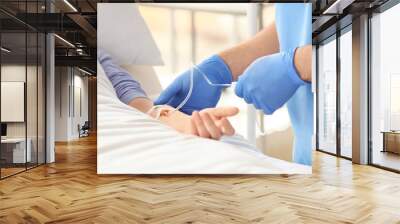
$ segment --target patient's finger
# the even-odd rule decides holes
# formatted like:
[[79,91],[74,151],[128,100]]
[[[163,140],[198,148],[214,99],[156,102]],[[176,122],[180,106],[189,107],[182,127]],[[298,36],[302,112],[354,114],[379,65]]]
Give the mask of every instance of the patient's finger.
[[221,135],[221,131],[220,128],[218,128],[214,122],[211,117],[206,111],[202,111],[201,113],[200,111],[200,116],[202,119],[206,127],[212,138],[217,140],[220,139]]
[[196,125],[197,131],[200,137],[209,138],[210,136],[201,118],[199,114],[199,112],[195,111],[192,114],[192,115],[194,119],[193,119]]
[[224,135],[226,135],[230,136],[234,134],[235,132],[235,130],[231,124],[228,119],[224,118],[223,117],[220,121],[220,126],[222,129]]
[[192,115],[190,120],[191,122],[190,133],[197,136],[199,135],[196,127],[195,117],[193,116]]
[[237,107],[229,106],[224,107],[210,108],[210,113],[216,117],[226,117],[233,116],[237,114],[238,114],[239,110]]

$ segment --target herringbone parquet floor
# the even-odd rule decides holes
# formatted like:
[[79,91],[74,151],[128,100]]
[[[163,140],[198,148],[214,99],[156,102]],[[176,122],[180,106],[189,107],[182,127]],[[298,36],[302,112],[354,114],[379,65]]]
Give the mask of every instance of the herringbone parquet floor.
[[113,176],[97,176],[96,171],[96,138],[90,137],[80,141],[57,145],[56,163],[40,167],[7,179],[0,181],[0,223],[153,223],[375,223],[400,223],[400,175],[371,167],[354,165],[348,161],[320,153],[315,153],[314,171],[313,175],[307,176],[296,175],[290,176],[257,175],[229,176],[131,176],[127,175]]

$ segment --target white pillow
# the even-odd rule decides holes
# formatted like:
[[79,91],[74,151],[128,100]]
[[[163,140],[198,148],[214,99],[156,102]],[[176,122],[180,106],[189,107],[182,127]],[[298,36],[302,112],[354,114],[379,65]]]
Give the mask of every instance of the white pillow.
[[142,65],[162,65],[163,63],[160,52],[150,32],[137,7],[134,3],[97,3],[97,47],[102,48],[107,51],[119,65],[127,65],[131,64]]

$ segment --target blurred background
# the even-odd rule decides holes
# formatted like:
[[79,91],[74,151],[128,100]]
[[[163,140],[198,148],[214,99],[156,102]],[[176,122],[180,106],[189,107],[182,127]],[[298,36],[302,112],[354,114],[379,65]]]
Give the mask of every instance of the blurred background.
[[[181,73],[189,69],[192,63],[196,64],[208,57],[214,54],[231,47],[245,40],[249,37],[249,31],[248,20],[246,16],[246,11],[248,7],[247,3],[224,4],[176,4],[172,3],[166,4],[159,4],[155,3],[151,4],[139,4],[139,9],[147,24],[160,51],[164,61],[164,66],[155,66],[156,72],[163,88],[165,88]],[[291,160],[293,134],[290,125],[289,117],[286,106],[270,116],[263,116],[260,112],[258,123],[264,127],[264,131],[261,133],[257,127],[257,146],[267,154],[279,158],[286,160]],[[230,119],[238,133],[246,138],[247,134],[247,105],[243,99],[237,97],[234,93],[234,87],[225,89],[218,105],[233,105],[239,107],[240,111],[239,115]],[[258,24],[262,27],[274,21],[275,13],[274,4],[263,3],[261,9],[262,20],[261,18]]]

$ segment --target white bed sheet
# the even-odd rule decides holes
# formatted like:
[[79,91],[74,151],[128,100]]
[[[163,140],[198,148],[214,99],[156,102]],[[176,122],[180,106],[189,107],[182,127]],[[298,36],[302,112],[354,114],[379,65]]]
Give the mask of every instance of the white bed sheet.
[[97,173],[102,174],[311,174],[311,167],[285,161],[267,156],[260,152],[240,136],[226,137],[218,141],[182,134],[142,113],[126,105],[119,101],[110,82],[104,74],[99,63],[97,72],[98,82],[98,106]]

